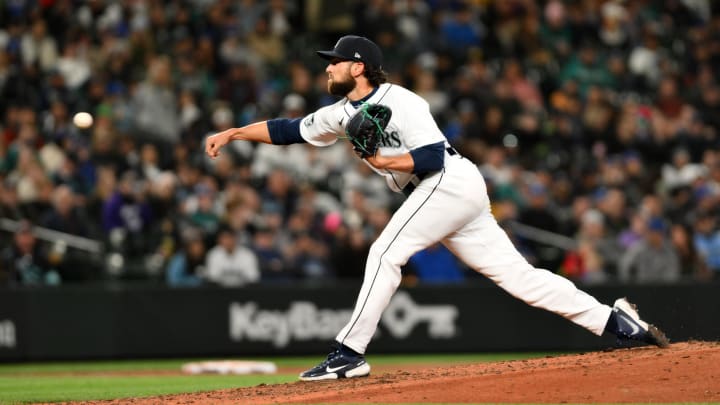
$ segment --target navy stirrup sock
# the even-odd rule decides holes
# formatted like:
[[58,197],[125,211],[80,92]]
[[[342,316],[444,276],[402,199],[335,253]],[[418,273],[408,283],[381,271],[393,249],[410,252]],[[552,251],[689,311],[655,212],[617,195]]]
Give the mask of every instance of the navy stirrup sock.
[[618,323],[617,315],[616,311],[613,310],[611,313],[609,318],[605,327],[605,331],[611,333],[617,336],[620,332],[620,327]]
[[605,331],[612,333],[621,338],[629,338],[641,340],[645,335],[645,330],[630,316],[626,314],[621,310],[614,309],[611,313],[605,328]]
[[355,357],[362,357],[363,355],[355,351],[347,346],[343,344],[338,342],[337,344],[341,353],[344,355]]

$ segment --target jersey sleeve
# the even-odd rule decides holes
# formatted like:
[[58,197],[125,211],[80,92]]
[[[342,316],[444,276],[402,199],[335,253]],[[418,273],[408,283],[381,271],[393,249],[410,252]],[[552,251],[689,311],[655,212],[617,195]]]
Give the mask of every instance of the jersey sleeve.
[[343,113],[342,104],[342,100],[335,104],[321,108],[315,112],[303,118],[300,124],[300,133],[303,139],[315,146],[328,146],[334,144],[337,140],[338,135],[344,134],[344,131],[341,120]]

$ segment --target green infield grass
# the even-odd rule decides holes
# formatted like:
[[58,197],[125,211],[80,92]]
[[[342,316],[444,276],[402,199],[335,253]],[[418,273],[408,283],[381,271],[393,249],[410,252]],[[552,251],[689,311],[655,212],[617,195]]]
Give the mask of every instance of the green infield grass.
[[[297,381],[297,373],[264,375],[187,375],[167,373],[180,370],[182,364],[201,359],[163,359],[159,360],[135,360],[0,364],[0,404],[73,401],[126,398],[204,391]],[[368,355],[369,362],[374,365],[429,364],[447,365],[468,362],[479,362],[524,359],[549,355],[549,353],[505,353],[499,354],[406,355]],[[285,367],[302,368],[313,366],[322,359],[320,355],[311,357],[257,358],[252,360],[272,361],[281,369]]]

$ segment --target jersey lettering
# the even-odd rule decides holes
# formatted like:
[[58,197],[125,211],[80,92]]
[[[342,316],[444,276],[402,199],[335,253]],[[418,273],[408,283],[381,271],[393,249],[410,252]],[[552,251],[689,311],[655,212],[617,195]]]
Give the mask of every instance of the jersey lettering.
[[395,147],[399,147],[401,144],[399,133],[396,131],[392,131],[391,133],[390,131],[390,136],[393,142],[393,144]]
[[401,147],[401,142],[397,131],[393,131],[389,132],[385,131],[381,137],[380,142],[380,146],[384,147],[397,148]]

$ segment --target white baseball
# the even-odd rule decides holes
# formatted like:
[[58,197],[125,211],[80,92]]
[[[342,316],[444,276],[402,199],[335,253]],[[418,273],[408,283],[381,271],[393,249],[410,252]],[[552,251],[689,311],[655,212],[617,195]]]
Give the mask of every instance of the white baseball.
[[84,129],[90,127],[93,123],[93,119],[92,115],[86,112],[79,112],[74,115],[73,120],[74,125],[80,128]]

